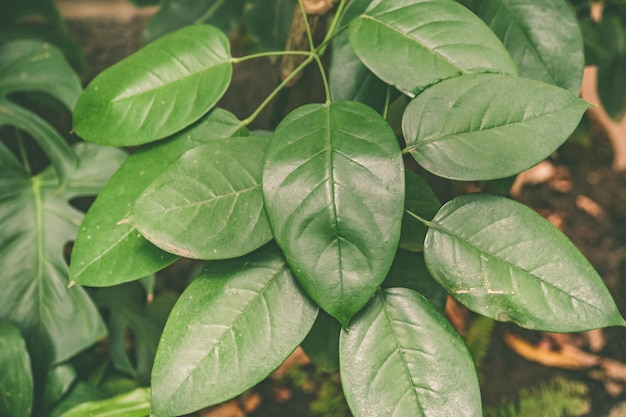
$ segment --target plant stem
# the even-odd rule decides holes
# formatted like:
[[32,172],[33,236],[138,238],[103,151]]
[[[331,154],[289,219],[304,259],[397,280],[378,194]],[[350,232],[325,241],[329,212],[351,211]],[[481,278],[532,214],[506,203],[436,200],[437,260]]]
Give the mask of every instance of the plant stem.
[[204,14],[197,19],[196,19],[195,23],[206,23],[207,20],[224,4],[226,0],[217,0]]
[[323,55],[327,47],[329,42],[335,35],[335,30],[337,26],[346,4],[346,0],[341,0],[338,7],[334,17],[323,41],[320,45],[316,50],[319,56]]
[[268,52],[265,52],[248,55],[240,57],[231,57],[231,61],[234,65],[248,60],[265,57],[281,56],[288,55],[298,55],[305,56],[309,57],[315,54],[315,52],[307,51],[272,51]]
[[433,225],[433,223],[429,221],[424,219],[418,215],[406,209],[404,211],[409,215],[422,223],[426,226],[428,227],[432,227]]
[[383,110],[383,114],[382,114],[384,119],[387,119],[388,111],[389,111],[391,92],[391,86],[387,86],[386,92],[385,103]]
[[315,47],[312,34],[305,7],[304,6],[303,0],[298,0],[299,5],[303,18],[305,25],[307,36],[308,38],[310,51],[314,51]]

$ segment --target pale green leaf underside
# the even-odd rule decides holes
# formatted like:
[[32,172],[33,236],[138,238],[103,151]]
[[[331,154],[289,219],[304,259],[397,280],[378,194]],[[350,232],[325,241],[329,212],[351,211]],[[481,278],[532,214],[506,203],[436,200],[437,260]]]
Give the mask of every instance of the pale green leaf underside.
[[419,417],[482,416],[480,395],[475,368],[469,353],[458,333],[434,306],[416,291],[402,288],[394,288],[380,291],[364,310],[354,317],[350,329],[342,331],[340,341],[340,371],[344,393],[354,415],[360,417],[377,417],[382,416],[397,417],[412,416]]
[[477,15],[483,19],[501,40],[517,65],[521,76],[552,84],[564,88],[578,96],[580,91],[585,60],[583,52],[583,41],[576,17],[569,3],[564,0],[547,0],[539,2],[532,0],[482,0],[476,8]]
[[72,252],[72,260],[70,266],[71,278],[79,284],[93,286],[108,286],[130,281],[146,276],[159,270],[175,261],[177,257],[158,248],[148,241],[130,225],[117,223],[126,216],[137,200],[156,178],[185,152],[209,141],[218,140],[237,134],[245,134],[238,119],[226,110],[215,109],[194,125],[165,141],[143,147],[131,155],[109,181],[89,210],[82,224]]
[[317,314],[317,308],[301,290],[277,247],[272,244],[254,253],[238,259],[208,263],[206,268],[186,289],[172,311],[165,328],[158,349],[152,376],[152,391],[153,410],[156,416],[168,416],[185,414],[236,396],[259,382],[283,362],[302,341],[312,326]]
[[329,105],[314,104],[301,107],[287,116],[277,128],[268,149],[263,178],[263,191],[267,211],[274,237],[283,250],[291,268],[307,292],[323,309],[346,325],[350,317],[365,304],[385,277],[393,259],[398,241],[404,200],[404,175],[401,154],[392,130],[380,115],[365,105],[354,102],[335,102]]
[[464,74],[489,72],[494,73],[517,74],[516,68],[509,54],[493,32],[478,17],[458,3],[450,0],[390,0],[376,2],[360,17],[351,24],[349,35],[350,42],[357,55],[370,70],[385,82],[396,87],[406,94],[413,96],[425,88],[441,80]]
[[576,127],[589,104],[565,90],[555,86],[524,78],[492,74],[481,74],[456,77],[437,84],[425,91],[409,103],[403,116],[403,131],[406,142],[406,148],[420,165],[432,173],[446,178],[462,180],[485,180],[503,178],[516,174],[535,165],[550,155],[566,140]]
[[580,252],[565,235],[528,207],[507,198],[481,194],[473,194],[458,197],[446,204],[433,219],[425,244],[425,257],[427,265],[434,278],[454,297],[471,310],[500,321],[512,321],[523,327],[554,332],[574,332],[615,325],[626,325],[602,279]]
[[201,117],[218,101],[230,83],[232,68],[228,39],[219,29],[208,25],[192,25],[164,36],[104,71],[91,82],[78,100],[74,112],[74,131],[87,141],[116,146],[126,146],[142,144],[164,138],[186,127]]
[[3,372],[0,372],[0,415],[16,417],[30,417],[33,398],[33,380],[30,361],[25,342],[20,333],[19,329],[11,324],[0,321],[0,368]]
[[156,178],[137,200],[127,219],[141,234],[157,246],[172,253],[189,258],[202,259],[225,259],[241,256],[258,248],[273,238],[264,209],[261,182],[264,158],[269,138],[249,136],[209,142],[185,152]]

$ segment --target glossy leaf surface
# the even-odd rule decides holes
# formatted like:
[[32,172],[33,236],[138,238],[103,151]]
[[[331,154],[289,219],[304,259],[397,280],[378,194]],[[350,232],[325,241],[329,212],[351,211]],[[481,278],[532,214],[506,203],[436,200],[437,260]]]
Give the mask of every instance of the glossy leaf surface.
[[455,198],[444,206],[433,220],[427,236],[424,253],[427,265],[434,278],[456,299],[473,311],[500,321],[512,321],[523,327],[554,332],[574,332],[615,325],[626,325],[603,281],[591,265],[565,235],[528,207],[510,199],[482,194],[471,194]]
[[61,417],[83,417],[87,416],[92,417],[147,417],[150,413],[150,390],[147,388],[137,388],[135,390],[106,399],[102,400],[87,402],[80,404],[68,411],[62,414]]
[[538,3],[532,0],[481,0],[476,8],[476,14],[484,20],[504,44],[517,65],[521,76],[533,79],[561,87],[576,95],[580,93],[584,66],[583,41],[576,17],[569,3],[564,0],[551,0]]
[[349,331],[342,331],[340,342],[340,372],[345,395],[353,414],[359,417],[398,416],[440,417],[459,416],[475,417],[482,416],[481,401],[475,369],[471,358],[461,338],[451,325],[433,305],[417,292],[407,289],[395,288],[380,291],[364,310],[355,316]]
[[392,130],[380,115],[367,106],[354,102],[336,102],[329,105],[314,104],[301,107],[287,116],[277,128],[268,150],[263,179],[263,189],[266,208],[275,239],[284,252],[292,270],[308,293],[323,309],[336,318],[345,326],[351,316],[364,306],[388,272],[398,243],[404,199],[404,172],[400,151]]
[[81,92],[80,80],[66,61],[60,51],[47,43],[31,40],[21,40],[8,43],[0,48],[0,126],[8,125],[13,126],[27,133],[33,137],[49,157],[56,172],[59,183],[64,183],[77,161],[75,156],[63,138],[49,123],[32,111],[15,103],[8,98],[8,94],[20,92],[36,92],[48,94],[56,99],[69,110],[73,108],[76,101]]
[[240,20],[243,9],[244,0],[166,0],[161,2],[159,10],[150,20],[146,26],[142,35],[142,39],[144,43],[148,43],[168,33],[188,25],[197,24],[210,24],[215,26],[227,34],[232,31]]
[[156,416],[180,415],[232,398],[259,382],[283,362],[301,342],[309,331],[317,315],[317,308],[298,286],[278,248],[271,244],[243,258],[209,263],[204,271],[190,284],[174,307],[163,333],[152,374],[152,391],[153,410]]
[[354,51],[368,68],[385,82],[396,87],[407,95],[413,96],[425,88],[439,81],[464,74],[490,72],[495,73],[516,74],[517,70],[509,54],[493,32],[478,17],[458,3],[451,0],[389,0],[373,2],[363,15],[354,21],[350,27],[349,38]]
[[405,195],[405,212],[402,219],[402,226],[399,247],[406,250],[415,251],[423,251],[423,243],[428,229],[423,223],[407,212],[407,211],[417,215],[422,218],[428,220],[432,219],[442,205],[424,178],[411,171],[406,170],[405,175],[406,192]]
[[4,416],[21,417],[30,417],[33,399],[33,380],[30,361],[25,342],[17,327],[9,323],[0,321],[0,368],[3,372],[0,372],[0,415]]
[[174,262],[177,257],[159,249],[148,241],[129,224],[117,224],[128,212],[142,194],[158,176],[187,151],[207,142],[224,138],[237,134],[246,134],[245,129],[241,130],[240,122],[229,112],[216,108],[194,125],[165,141],[143,147],[131,155],[112,177],[89,210],[82,224],[72,252],[71,271],[71,278],[79,284],[93,286],[107,286],[134,280],[151,274]]
[[79,136],[91,142],[117,146],[128,146],[146,143],[164,138],[192,124],[213,107],[228,87],[232,74],[232,67],[228,39],[219,29],[208,25],[193,25],[168,34],[107,69],[92,80],[79,99],[74,110],[74,130]]
[[185,152],[155,179],[139,198],[125,220],[134,226],[145,237],[160,248],[181,256],[198,259],[225,259],[241,256],[259,248],[271,239],[272,235],[264,208],[261,181],[265,151],[270,138],[249,136],[208,142]]
[[74,239],[83,215],[67,203],[72,198],[96,194],[124,159],[125,153],[116,149],[81,144],[74,148],[81,163],[69,173],[64,188],[59,190],[56,185],[55,175],[51,167],[33,177],[29,176],[6,149],[0,144],[0,220],[4,230],[0,235],[0,267],[3,272],[0,281],[3,289],[0,293],[0,317],[19,325],[27,342],[34,366],[41,368],[66,359],[95,342],[104,335],[105,329],[99,314],[88,295],[79,287],[67,289],[69,272],[63,253],[65,244]]
[[464,180],[484,180],[502,178],[516,174],[537,164],[557,149],[572,133],[589,105],[564,89],[529,79],[490,74],[464,76],[444,81],[430,88],[409,103],[403,117],[403,130],[408,150],[421,166],[435,174],[446,178]]

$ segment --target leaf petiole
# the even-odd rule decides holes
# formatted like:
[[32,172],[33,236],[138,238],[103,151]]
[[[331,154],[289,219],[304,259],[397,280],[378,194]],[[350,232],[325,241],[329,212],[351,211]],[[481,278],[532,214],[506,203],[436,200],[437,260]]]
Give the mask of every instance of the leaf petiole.
[[416,219],[428,227],[432,227],[433,225],[433,223],[423,218],[407,209],[403,210],[410,216]]

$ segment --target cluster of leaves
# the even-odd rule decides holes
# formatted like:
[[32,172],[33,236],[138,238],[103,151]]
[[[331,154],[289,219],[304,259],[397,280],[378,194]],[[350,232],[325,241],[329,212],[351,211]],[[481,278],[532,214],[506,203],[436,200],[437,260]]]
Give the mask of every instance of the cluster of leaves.
[[[100,399],[148,382],[157,343],[166,318],[173,304],[173,297],[159,296],[150,306],[146,306],[143,289],[136,283],[98,290],[93,298],[81,287],[68,288],[69,274],[66,245],[75,239],[83,214],[77,207],[80,200],[97,194],[128,155],[122,150],[86,143],[70,145],[61,132],[69,130],[70,113],[82,91],[80,79],[68,61],[81,69],[82,51],[67,39],[65,25],[51,1],[35,0],[19,2],[3,2],[0,6],[0,196],[0,261],[2,290],[0,297],[0,417],[82,415],[72,409],[82,402]],[[103,338],[108,330],[111,361],[105,360],[104,366],[78,367],[70,361]],[[137,357],[132,359],[125,348],[127,329],[134,331]],[[113,367],[119,371],[115,381],[104,376],[105,370]],[[147,390],[143,394],[146,411],[150,408]],[[110,311],[106,325],[100,310]]]
[[[180,415],[229,399],[261,381],[301,343],[313,359],[339,369],[347,401],[354,415],[482,415],[475,367],[466,346],[441,313],[441,301],[447,292],[476,313],[529,328],[562,332],[626,324],[598,274],[564,235],[530,209],[510,199],[481,193],[459,196],[441,206],[424,177],[405,169],[403,154],[409,154],[419,165],[419,173],[470,182],[509,177],[538,163],[558,148],[575,128],[588,105],[577,98],[584,64],[582,39],[575,17],[564,0],[538,7],[534,1],[482,0],[471,11],[453,0],[352,0],[341,0],[323,42],[315,46],[309,29],[310,51],[282,51],[233,58],[225,33],[211,25],[191,25],[164,35],[96,77],[80,97],[74,111],[74,130],[89,142],[118,146],[142,145],[120,167],[94,202],[81,226],[71,258],[71,280],[87,286],[107,286],[141,278],[185,257],[210,261],[179,298],[162,333],[152,373],[152,411],[155,416]],[[292,73],[317,63],[323,76],[327,102],[300,106],[285,117],[270,136],[249,132],[246,126],[289,80],[285,79],[252,116],[240,121],[227,111],[214,107],[231,82],[233,65],[248,59],[280,54],[301,54],[304,62]],[[393,88],[401,94],[401,142],[387,120]],[[328,75],[320,59],[331,42],[334,48]],[[198,2],[211,8],[195,16],[223,10],[225,2]]]

